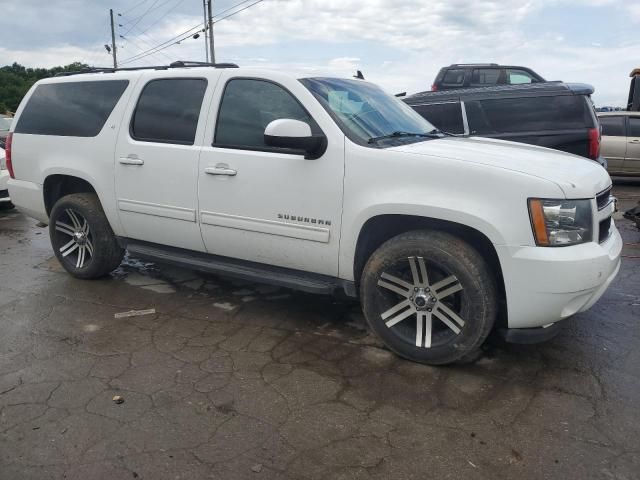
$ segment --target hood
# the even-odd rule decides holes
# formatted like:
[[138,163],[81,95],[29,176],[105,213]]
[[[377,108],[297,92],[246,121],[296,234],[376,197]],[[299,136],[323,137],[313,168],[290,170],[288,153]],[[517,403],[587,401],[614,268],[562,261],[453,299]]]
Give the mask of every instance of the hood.
[[440,139],[421,142],[389,148],[389,150],[403,153],[447,158],[514,171],[550,181],[558,185],[567,198],[590,198],[611,186],[611,180],[606,170],[596,162],[583,157],[542,147],[500,140],[476,137],[471,138],[461,137],[446,137]]

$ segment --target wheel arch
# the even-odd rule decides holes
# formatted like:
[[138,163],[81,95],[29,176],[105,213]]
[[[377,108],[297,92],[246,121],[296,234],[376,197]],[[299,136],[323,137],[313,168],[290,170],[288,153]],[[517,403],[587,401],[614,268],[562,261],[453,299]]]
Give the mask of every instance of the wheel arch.
[[47,215],[49,216],[54,205],[59,199],[66,195],[77,193],[93,193],[99,196],[96,190],[90,182],[83,178],[77,176],[66,174],[51,174],[46,177],[43,183],[43,191],[44,203]]
[[507,322],[506,309],[506,294],[503,274],[499,258],[493,243],[487,235],[476,228],[460,223],[436,218],[402,214],[381,214],[369,218],[362,226],[358,235],[353,261],[353,275],[357,291],[364,267],[371,254],[386,241],[398,235],[409,231],[426,229],[446,232],[464,240],[476,249],[485,259],[494,275],[499,296],[499,316],[496,325],[501,326]]

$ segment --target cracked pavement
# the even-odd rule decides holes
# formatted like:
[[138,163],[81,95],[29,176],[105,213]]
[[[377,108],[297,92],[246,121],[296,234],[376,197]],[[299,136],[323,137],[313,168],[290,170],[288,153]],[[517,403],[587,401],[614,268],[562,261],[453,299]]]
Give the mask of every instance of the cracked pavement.
[[[433,368],[398,359],[367,333],[358,304],[346,300],[311,295],[127,259],[111,278],[95,281],[75,280],[64,272],[52,256],[47,231],[15,211],[0,211],[0,479],[355,479],[511,479],[575,478],[640,479],[640,348],[640,233],[627,220],[617,220],[626,243],[621,273],[604,297],[589,311],[570,319],[557,339],[537,346],[510,346],[491,340],[482,359],[473,365]],[[640,182],[628,182],[615,187],[624,210],[640,199]],[[154,308],[157,313],[114,319],[115,313]],[[117,394],[125,400],[119,405],[112,400]]]

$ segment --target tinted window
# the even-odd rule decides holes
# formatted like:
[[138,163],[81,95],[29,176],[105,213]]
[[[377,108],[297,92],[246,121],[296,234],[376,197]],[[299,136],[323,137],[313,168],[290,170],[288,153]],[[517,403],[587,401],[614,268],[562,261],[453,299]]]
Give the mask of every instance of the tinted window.
[[636,117],[629,117],[629,131],[628,136],[631,137],[640,137],[640,118]]
[[302,121],[311,125],[313,131],[318,129],[309,115],[292,95],[280,86],[267,81],[247,79],[236,79],[228,82],[223,95],[216,128],[215,143],[221,145],[269,148],[264,141],[264,132],[267,125],[274,120],[288,118]]
[[98,135],[112,111],[128,84],[126,79],[109,81],[71,82],[39,85],[32,94],[21,115],[15,129],[16,133],[63,136],[90,137]]
[[372,148],[385,148],[395,145],[422,141],[426,141],[425,137],[413,136],[414,135],[375,139],[379,137],[387,137],[395,132],[426,133],[433,131],[434,127],[404,102],[384,91],[376,85],[358,80],[331,78],[305,78],[300,81],[330,114],[345,134],[353,141]]
[[441,84],[451,86],[462,86],[464,82],[465,76],[465,71],[460,69],[455,70],[448,70],[445,74]]
[[531,83],[536,81],[530,74],[525,71],[516,69],[506,69],[507,83],[510,84],[526,84]]
[[206,80],[202,79],[162,79],[150,81],[144,88],[138,101],[131,125],[131,134],[136,140],[190,145],[194,143],[196,130],[202,103],[207,84]]
[[593,128],[593,121],[587,103],[582,96],[565,95],[567,96],[493,99],[465,102],[467,116],[471,134],[491,134],[496,133],[572,129]]
[[624,117],[618,116],[613,116],[609,117],[599,117],[599,122],[602,127],[602,135],[609,136],[625,136],[625,132]]
[[453,103],[445,103],[426,105],[417,105],[412,107],[422,116],[440,130],[450,133],[455,133],[459,134],[464,133],[464,128],[462,118],[461,106],[459,102]]
[[471,85],[493,85],[497,84],[500,74],[500,69],[494,68],[496,69],[474,69],[472,74]]

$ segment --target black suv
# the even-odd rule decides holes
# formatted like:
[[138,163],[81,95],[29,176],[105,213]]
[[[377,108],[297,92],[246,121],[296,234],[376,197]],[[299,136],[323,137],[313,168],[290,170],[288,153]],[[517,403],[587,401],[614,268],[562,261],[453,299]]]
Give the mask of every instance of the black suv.
[[491,63],[489,64],[453,64],[440,70],[432,86],[432,91],[436,91],[475,87],[483,87],[499,85],[513,85],[537,83],[545,81],[542,77],[532,70],[528,68],[520,66],[507,66]]
[[605,166],[606,162],[600,155],[600,130],[597,118],[590,96],[594,91],[592,86],[581,84],[567,84],[560,82],[546,82],[534,84],[466,89],[438,92],[423,92],[404,98],[405,102],[439,129],[447,133],[495,138],[543,146],[590,158]]

